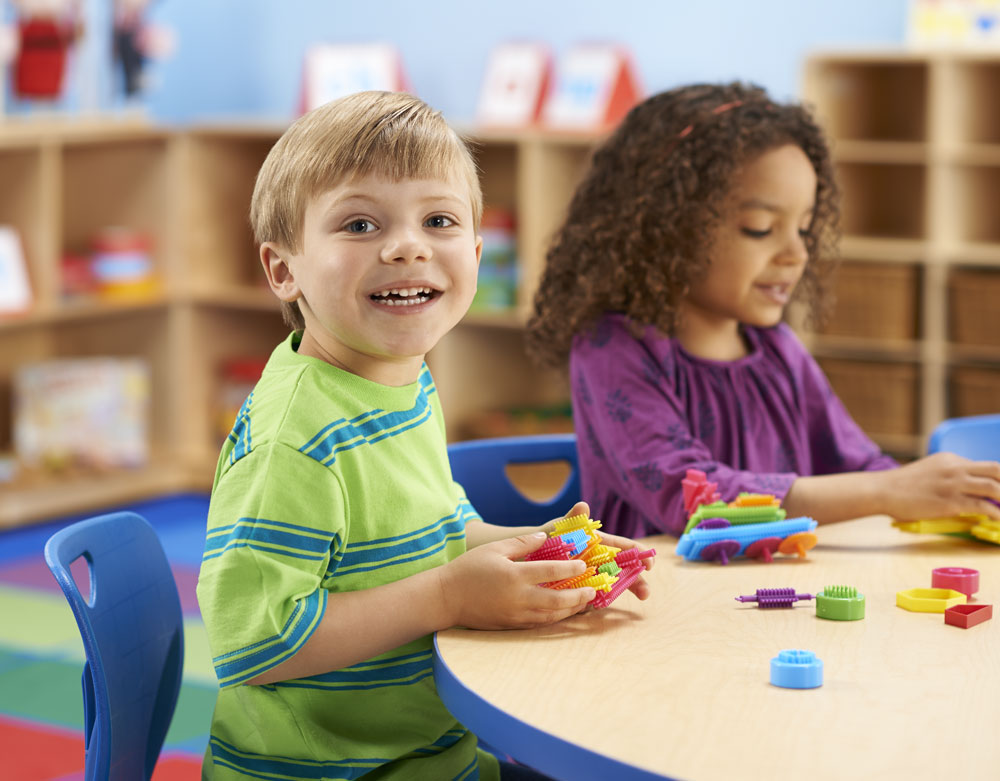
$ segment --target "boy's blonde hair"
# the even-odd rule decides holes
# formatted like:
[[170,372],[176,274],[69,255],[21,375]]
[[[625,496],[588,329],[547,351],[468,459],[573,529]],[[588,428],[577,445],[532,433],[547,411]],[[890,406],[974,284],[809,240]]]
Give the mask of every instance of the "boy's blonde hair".
[[[468,147],[438,112],[419,99],[404,93],[372,91],[356,93],[320,106],[296,120],[271,149],[258,174],[251,202],[250,220],[257,246],[270,241],[295,254],[300,249],[305,211],[309,200],[351,178],[375,175],[394,180],[426,178],[465,182],[469,188],[474,230],[478,233],[482,212],[482,196],[476,164]],[[281,302],[284,320],[294,329],[305,328],[297,302]]]

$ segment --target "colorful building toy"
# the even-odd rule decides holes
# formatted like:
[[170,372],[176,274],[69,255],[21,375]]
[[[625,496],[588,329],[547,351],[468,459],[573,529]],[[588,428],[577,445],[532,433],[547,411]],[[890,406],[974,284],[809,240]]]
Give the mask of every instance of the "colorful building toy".
[[637,548],[623,550],[616,547],[604,545],[596,531],[601,525],[600,521],[590,519],[583,515],[578,515],[556,521],[554,530],[540,548],[525,557],[525,561],[581,559],[588,567],[582,574],[562,580],[541,584],[546,587],[556,589],[591,587],[596,588],[597,594],[590,604],[596,609],[607,607],[635,582],[645,569],[644,559],[655,556],[655,549],[641,550]]
[[740,555],[769,562],[773,561],[775,551],[805,558],[806,552],[816,544],[816,536],[810,532],[818,525],[813,519],[805,518],[787,519],[785,511],[776,497],[770,494],[741,493],[731,503],[721,502],[716,484],[708,481],[704,472],[690,468],[682,481],[685,511],[689,517],[675,552],[689,560],[718,561],[725,565],[732,558]]
[[[675,551],[689,561],[710,560],[718,560],[724,563],[738,555],[745,555],[748,548],[756,541],[775,537],[782,541],[796,533],[811,532],[817,527],[817,522],[808,516],[765,523],[752,523],[716,528],[695,528],[681,536]],[[809,545],[807,540],[799,538],[786,547],[786,551],[802,555]],[[755,549],[755,555],[759,555],[759,549]],[[715,544],[725,542],[725,546]],[[702,553],[708,547],[708,552]]]

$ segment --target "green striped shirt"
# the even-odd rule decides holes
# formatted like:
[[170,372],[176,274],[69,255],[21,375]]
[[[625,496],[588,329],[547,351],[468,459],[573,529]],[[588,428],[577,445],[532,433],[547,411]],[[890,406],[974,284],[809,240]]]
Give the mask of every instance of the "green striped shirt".
[[300,335],[293,334],[275,349],[256,387],[245,402],[220,455],[210,506],[206,542],[198,586],[198,597],[220,686],[203,773],[205,778],[310,779],[495,779],[496,760],[477,750],[475,737],[454,720],[437,696],[433,680],[430,635],[363,662],[315,676],[255,687],[245,683],[295,654],[309,638],[325,613],[328,594],[372,588],[445,563],[466,551],[465,522],[479,517],[451,476],[438,394],[425,364],[416,383],[402,387],[383,386],[296,352]]

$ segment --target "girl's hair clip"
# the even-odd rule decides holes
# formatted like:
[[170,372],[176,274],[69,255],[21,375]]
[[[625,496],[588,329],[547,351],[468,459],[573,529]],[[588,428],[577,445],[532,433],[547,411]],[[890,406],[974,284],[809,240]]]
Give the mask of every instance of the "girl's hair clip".
[[[713,109],[710,113],[713,115],[718,115],[744,104],[742,100],[736,100],[728,103],[722,104]],[[690,134],[694,128],[694,122],[683,129],[677,136],[678,140],[684,138]]]

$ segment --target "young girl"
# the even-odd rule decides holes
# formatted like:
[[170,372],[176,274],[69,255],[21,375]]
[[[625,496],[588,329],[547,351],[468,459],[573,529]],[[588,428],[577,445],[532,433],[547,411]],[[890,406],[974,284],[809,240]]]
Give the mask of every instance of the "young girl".
[[950,516],[964,511],[1000,518],[1000,509],[987,500],[1000,500],[1000,465],[940,453],[901,467],[878,449],[846,412],[821,371],[782,318],[793,296],[807,303],[814,319],[820,315],[823,281],[833,261],[837,236],[838,198],[829,151],[821,131],[802,106],[777,104],[760,88],[738,84],[688,86],[657,94],[634,108],[614,134],[599,148],[550,250],[529,330],[529,350],[540,363],[563,366],[568,358],[584,495],[610,532],[634,537],[665,531],[678,534],[685,524],[681,482],[688,468],[706,472],[727,502],[743,491],[773,493],[791,516],[809,515],[822,524],[880,512],[906,519]]

